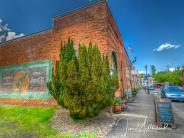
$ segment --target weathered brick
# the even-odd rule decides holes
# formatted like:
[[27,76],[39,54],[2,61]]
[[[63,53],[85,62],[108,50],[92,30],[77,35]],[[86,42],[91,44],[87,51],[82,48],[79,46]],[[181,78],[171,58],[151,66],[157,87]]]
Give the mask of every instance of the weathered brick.
[[[97,45],[102,53],[107,53],[110,58],[109,59],[110,64],[112,64],[111,52],[114,51],[117,53],[118,69],[119,81],[120,87],[117,91],[120,93],[115,95],[121,95],[122,90],[122,86],[124,85],[124,89],[127,89],[126,66],[130,66],[131,69],[131,63],[125,50],[120,34],[109,9],[105,1],[100,3],[94,4],[71,12],[64,15],[58,16],[53,19],[53,26],[51,29],[43,31],[26,36],[16,39],[8,41],[4,43],[0,44],[0,66],[4,66],[21,63],[32,61],[39,60],[51,59],[54,67],[56,61],[59,57],[60,46],[62,42],[66,42],[70,36],[73,40],[75,45],[82,43],[86,45],[89,44],[90,41]],[[122,74],[120,71],[120,66],[122,63]]]

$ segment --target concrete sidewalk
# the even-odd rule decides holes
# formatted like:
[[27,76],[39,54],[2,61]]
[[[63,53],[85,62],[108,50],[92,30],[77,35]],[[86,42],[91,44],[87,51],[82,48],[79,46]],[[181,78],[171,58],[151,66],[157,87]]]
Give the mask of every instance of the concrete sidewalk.
[[114,116],[118,118],[115,125],[114,124],[112,131],[105,137],[108,138],[124,138],[122,137],[131,138],[149,138],[147,137],[154,138],[184,138],[184,120],[176,116],[175,119],[177,123],[176,125],[177,129],[174,129],[168,128],[164,130],[162,128],[161,130],[155,129],[153,129],[157,127],[154,122],[154,102],[152,96],[141,90],[137,95],[132,103],[129,103],[129,108],[127,112],[123,112],[120,114],[115,114]]

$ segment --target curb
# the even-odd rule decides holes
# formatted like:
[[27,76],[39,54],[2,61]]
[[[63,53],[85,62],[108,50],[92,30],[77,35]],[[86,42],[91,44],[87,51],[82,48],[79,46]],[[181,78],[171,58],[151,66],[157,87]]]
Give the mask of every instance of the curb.
[[122,113],[118,114],[115,114],[112,116],[117,117],[121,117],[125,116],[126,117],[130,117],[141,118],[145,118],[147,116],[145,115],[138,114],[128,113]]

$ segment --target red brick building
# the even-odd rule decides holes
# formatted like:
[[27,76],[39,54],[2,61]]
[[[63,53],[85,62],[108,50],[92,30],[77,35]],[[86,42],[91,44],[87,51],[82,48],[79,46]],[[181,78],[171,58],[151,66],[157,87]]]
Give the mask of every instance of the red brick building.
[[[126,91],[128,87],[132,87],[133,83],[131,79],[131,71],[132,67],[131,62],[124,47],[124,45],[121,37],[110,10],[106,2],[98,2],[87,6],[80,8],[59,16],[53,18],[53,23],[52,28],[19,38],[5,42],[0,44],[0,66],[3,67],[18,64],[43,60],[48,60],[52,61],[52,67],[54,67],[56,61],[59,57],[60,47],[61,41],[64,42],[70,37],[73,39],[75,46],[79,43],[89,44],[90,41],[98,46],[102,54],[103,53],[108,53],[111,67],[118,70],[119,82],[119,88],[116,93],[116,96],[121,96],[124,89]],[[5,102],[9,101],[13,101],[13,99],[4,97],[0,99],[0,100]],[[30,101],[34,102],[38,102],[39,100],[32,99],[32,101],[30,97]],[[17,101],[21,103],[22,99]]]

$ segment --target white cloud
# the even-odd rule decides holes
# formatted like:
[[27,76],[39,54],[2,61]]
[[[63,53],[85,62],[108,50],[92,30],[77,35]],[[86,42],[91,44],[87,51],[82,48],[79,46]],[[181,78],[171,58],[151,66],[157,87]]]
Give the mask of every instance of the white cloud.
[[11,31],[11,30],[8,26],[8,24],[5,24],[1,18],[0,21],[0,43],[3,42],[14,39],[20,37],[24,36],[24,34],[23,33],[19,34],[14,33],[16,32]]
[[132,47],[128,46],[128,50],[131,52],[134,52],[134,49]]
[[169,43],[163,43],[165,44],[161,44],[158,48],[153,50],[153,51],[157,51],[157,52],[170,49],[174,49],[172,48],[176,49],[180,47],[180,45],[176,45]]
[[139,74],[145,74],[147,72],[143,71],[138,71]]
[[170,67],[172,68],[168,68],[170,69],[168,70],[172,72],[176,70],[175,69],[174,67]]
[[24,34],[22,33],[18,35],[14,32],[8,32],[8,34],[6,38],[6,41],[14,39],[20,37],[24,36]]

